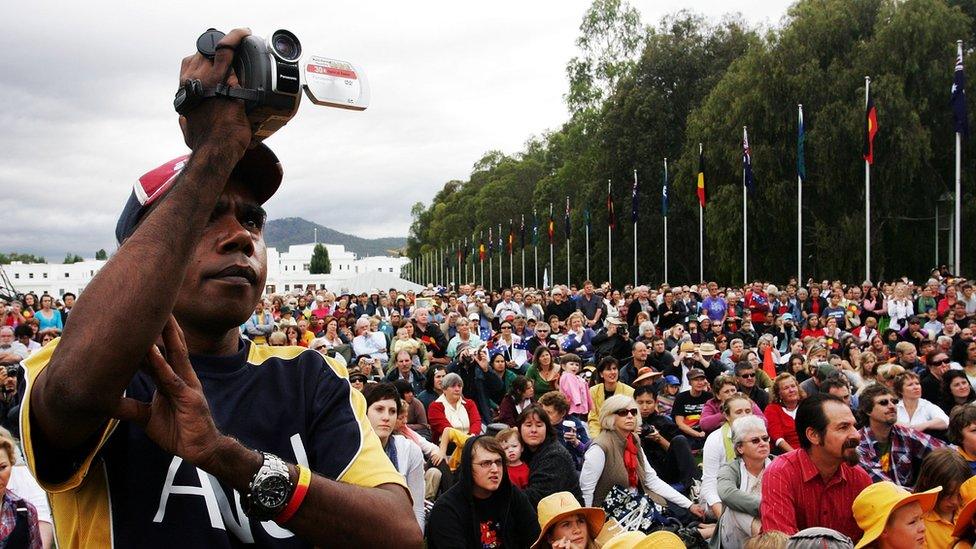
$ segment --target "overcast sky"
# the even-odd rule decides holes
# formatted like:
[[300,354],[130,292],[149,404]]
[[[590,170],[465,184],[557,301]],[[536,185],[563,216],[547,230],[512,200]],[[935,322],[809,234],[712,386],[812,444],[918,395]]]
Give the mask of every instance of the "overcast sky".
[[[208,27],[248,26],[261,37],[280,27],[294,31],[307,52],[349,60],[365,69],[372,91],[372,104],[364,113],[321,107],[304,100],[295,119],[267,141],[282,160],[286,175],[279,193],[266,205],[270,218],[297,216],[362,237],[407,236],[410,206],[418,201],[428,202],[447,180],[466,179],[474,162],[490,149],[516,153],[529,137],[557,127],[568,118],[562,97],[567,88],[564,66],[577,53],[575,41],[587,1],[531,2],[249,2],[214,0],[207,2],[45,2],[0,7],[0,148],[5,156],[0,166],[0,207],[3,213],[0,251],[29,252],[60,260],[67,251],[90,258],[98,248],[114,249],[114,224],[134,181],[147,170],[186,152],[172,106],[182,57],[194,51],[195,38]],[[631,2],[640,9],[645,23],[656,23],[664,15],[685,7],[715,17],[739,11],[752,23],[771,26],[779,23],[790,1],[699,0],[695,2]]]

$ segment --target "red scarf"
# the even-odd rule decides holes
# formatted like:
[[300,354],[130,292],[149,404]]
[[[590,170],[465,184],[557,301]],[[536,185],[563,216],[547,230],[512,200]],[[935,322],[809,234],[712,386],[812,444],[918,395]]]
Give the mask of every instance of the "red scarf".
[[625,467],[627,471],[629,484],[630,488],[636,488],[638,481],[637,475],[638,475],[637,467],[638,451],[633,435],[628,435],[626,438],[626,446],[623,458]]

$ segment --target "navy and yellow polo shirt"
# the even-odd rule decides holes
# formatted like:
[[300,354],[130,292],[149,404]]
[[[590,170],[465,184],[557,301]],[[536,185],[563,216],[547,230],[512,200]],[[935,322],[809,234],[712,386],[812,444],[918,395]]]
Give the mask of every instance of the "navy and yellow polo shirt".
[[[219,548],[251,546],[274,547],[306,547],[310,545],[273,522],[256,523],[242,513],[240,495],[210,475],[175,456],[163,452],[137,425],[113,420],[108,423],[97,444],[68,480],[54,485],[37,472],[30,420],[30,386],[49,361],[58,341],[52,342],[27,359],[28,383],[21,414],[22,440],[28,463],[43,488],[49,492],[59,546],[66,548],[146,547]],[[242,340],[237,354],[229,356],[190,356],[191,362],[201,382],[217,428],[251,448],[275,454],[287,461],[307,465],[320,476],[369,488],[387,483],[406,484],[385,454],[367,419],[365,401],[361,394],[349,386],[343,365],[305,348],[258,346]],[[139,371],[127,388],[127,396],[149,402],[155,389],[150,377]]]

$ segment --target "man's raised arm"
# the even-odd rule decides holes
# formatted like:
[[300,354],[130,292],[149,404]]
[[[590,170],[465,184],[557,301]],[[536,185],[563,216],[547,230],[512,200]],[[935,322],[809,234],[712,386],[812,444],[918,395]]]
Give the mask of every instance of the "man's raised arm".
[[[213,98],[202,103],[180,122],[192,154],[171,188],[88,286],[71,313],[72,322],[65,331],[46,368],[38,376],[31,389],[31,420],[37,426],[36,437],[56,449],[78,448],[106,422],[173,311],[188,261],[235,165],[245,152],[252,136],[241,101]],[[240,28],[224,36],[213,63],[198,54],[183,60],[181,80],[197,78],[210,88],[225,80],[237,45],[251,31]],[[106,337],[118,333],[118,326],[126,326],[125,337]],[[232,75],[227,83],[236,85],[236,78]],[[134,320],[132,311],[140,312]]]

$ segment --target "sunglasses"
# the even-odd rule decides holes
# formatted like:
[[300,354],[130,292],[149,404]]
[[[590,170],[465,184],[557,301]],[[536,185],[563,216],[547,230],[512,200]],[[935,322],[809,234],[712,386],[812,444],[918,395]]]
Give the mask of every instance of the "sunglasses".
[[928,364],[931,366],[945,365],[950,363],[950,359],[944,359],[940,360],[934,360]]
[[743,442],[748,442],[754,445],[758,445],[760,442],[767,443],[770,441],[770,436],[764,435],[759,437],[755,437],[751,439],[744,440]]
[[635,408],[625,409],[618,410],[614,412],[617,416],[622,417],[626,417],[629,415],[635,416],[635,417],[639,414],[639,410]]
[[746,379],[755,378],[756,376],[755,372],[750,374],[740,374],[739,377]]
[[896,405],[900,402],[899,399],[895,398],[890,399],[887,398],[876,401],[876,405],[884,406],[888,406],[889,404]]
[[508,325],[505,325],[501,326],[501,329],[512,329],[512,326]]

